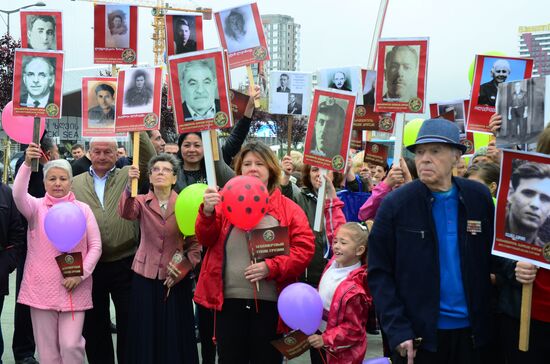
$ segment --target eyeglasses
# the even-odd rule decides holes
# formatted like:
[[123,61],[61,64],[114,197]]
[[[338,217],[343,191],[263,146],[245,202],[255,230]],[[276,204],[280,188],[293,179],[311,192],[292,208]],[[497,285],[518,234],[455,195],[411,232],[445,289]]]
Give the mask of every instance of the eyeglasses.
[[158,173],[162,172],[164,174],[168,174],[173,173],[173,169],[171,168],[166,168],[154,167],[151,169],[151,173]]

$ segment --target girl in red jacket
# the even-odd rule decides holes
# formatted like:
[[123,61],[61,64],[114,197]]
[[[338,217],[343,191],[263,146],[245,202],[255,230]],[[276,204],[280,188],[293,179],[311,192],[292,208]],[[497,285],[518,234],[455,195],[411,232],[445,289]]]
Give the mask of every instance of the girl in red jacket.
[[322,299],[325,311],[321,327],[322,335],[313,334],[308,339],[312,347],[317,349],[324,348],[327,353],[326,357],[329,364],[345,363],[347,364],[362,363],[365,356],[367,345],[366,325],[369,310],[372,300],[366,284],[367,271],[365,263],[368,235],[368,229],[359,223],[351,222],[340,227],[333,242],[333,257],[325,269],[319,285],[319,293]]

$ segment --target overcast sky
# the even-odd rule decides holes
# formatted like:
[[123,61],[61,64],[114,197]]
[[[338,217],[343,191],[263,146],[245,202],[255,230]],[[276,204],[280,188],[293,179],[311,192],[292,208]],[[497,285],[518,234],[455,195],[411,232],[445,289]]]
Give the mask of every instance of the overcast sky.
[[[500,0],[390,0],[383,31],[381,37],[430,37],[429,49],[427,95],[429,102],[444,101],[469,97],[470,87],[467,76],[469,66],[475,54],[493,50],[500,51],[511,56],[518,56],[518,26],[550,24],[548,0],[526,0],[522,1]],[[357,65],[365,67],[367,63],[379,2],[374,0],[258,0],[260,14],[284,14],[292,16],[301,26],[301,71],[314,71],[319,68]],[[64,33],[63,43],[66,53],[65,68],[80,68],[93,67],[93,6],[90,2],[62,0],[44,0],[48,7],[35,9],[63,9]],[[150,9],[141,8],[139,13],[138,62],[153,64]],[[243,4],[242,0],[207,0],[201,1],[167,1],[173,6],[194,8],[198,6],[211,7],[214,11]],[[205,44],[206,48],[220,46],[214,21],[205,21]],[[1,0],[0,9],[8,10],[34,1],[30,0],[7,1]],[[12,14],[10,20],[11,33],[16,37],[20,36],[19,14]],[[236,72],[233,77],[233,82],[238,82],[244,72]],[[4,33],[6,26],[0,21],[0,33]],[[5,21],[7,15],[1,14]]]

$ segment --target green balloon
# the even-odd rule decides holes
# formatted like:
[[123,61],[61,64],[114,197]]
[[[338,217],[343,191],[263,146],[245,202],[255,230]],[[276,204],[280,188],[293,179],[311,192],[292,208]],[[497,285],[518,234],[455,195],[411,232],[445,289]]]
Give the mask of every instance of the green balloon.
[[[476,58],[474,56],[474,60],[471,62],[468,73],[468,77],[470,85],[472,85],[473,81],[474,72],[475,66],[475,62]],[[481,55],[496,56],[503,57],[507,56],[502,52],[498,51],[489,51],[484,53]]]
[[179,193],[175,205],[175,213],[178,226],[184,236],[190,236],[195,235],[195,224],[200,206],[203,201],[204,192],[208,187],[208,185],[200,183],[196,183],[188,186]]
[[420,129],[424,120],[425,119],[417,118],[412,120],[411,120],[404,126],[403,137],[403,144],[406,148],[407,147],[415,143],[416,141],[417,136]]

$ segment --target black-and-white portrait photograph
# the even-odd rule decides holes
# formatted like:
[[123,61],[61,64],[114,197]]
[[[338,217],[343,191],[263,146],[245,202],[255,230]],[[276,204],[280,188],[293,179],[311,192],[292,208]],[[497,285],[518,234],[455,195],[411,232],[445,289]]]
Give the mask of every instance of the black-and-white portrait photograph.
[[438,115],[446,115],[452,113],[453,117],[452,118],[459,129],[461,134],[466,134],[465,123],[465,118],[464,101],[455,101],[457,102],[438,103]]
[[310,73],[304,73],[292,71],[272,71],[270,74],[269,83],[270,87],[269,92],[269,112],[273,114],[304,115],[308,114],[311,101],[312,78]]
[[293,115],[297,115],[302,114],[302,94],[290,93],[289,96],[288,110],[288,114]]
[[384,78],[382,98],[384,102],[407,102],[412,99],[417,97],[418,91],[419,55],[420,49],[420,45],[398,45],[396,46],[389,46],[385,47]]
[[338,68],[322,69],[318,71],[318,86],[324,88],[329,88],[342,91],[354,92],[357,96],[357,100],[356,102],[359,106],[363,104],[363,90],[361,69],[358,67],[340,67]]
[[220,12],[220,18],[227,47],[228,52],[232,53],[251,48],[254,48],[260,46],[260,42],[251,6],[252,5],[248,4],[238,7],[225,10]]
[[27,42],[27,48],[37,50],[57,50],[56,22],[56,18],[51,15],[28,14],[26,17],[27,30],[26,28]]
[[124,82],[124,100],[122,112],[123,115],[142,113],[148,113],[153,112],[153,94],[155,78],[155,68],[131,68],[126,70]]
[[291,81],[290,77],[288,73],[281,73],[279,77],[279,85],[276,90],[276,92],[290,93],[291,91],[289,86],[291,82]]
[[325,157],[332,159],[334,156],[339,155],[342,145],[342,141],[347,109],[349,101],[321,95],[319,99],[313,133],[311,133],[311,148],[310,153],[314,155]]
[[103,128],[114,127],[115,115],[115,96],[116,84],[109,82],[110,83],[93,81],[88,83],[88,128]]
[[190,52],[197,51],[197,44],[196,31],[195,16],[174,15],[172,25],[173,29],[174,45],[174,54],[180,54]]
[[35,56],[22,56],[22,67],[20,99],[20,106],[34,108],[46,108],[47,105],[54,102],[56,67],[56,59],[54,58]]
[[182,100],[182,105],[185,121],[196,121],[212,119],[220,109],[220,105],[216,67],[214,58],[206,58],[185,62],[179,63],[177,67],[180,88]]
[[548,231],[548,226],[544,227],[550,215],[550,164],[532,162],[519,159],[512,159],[512,173],[510,177],[510,184],[506,204],[506,216],[505,235],[507,238],[542,247],[550,240],[550,235]]
[[105,48],[128,48],[130,40],[130,7],[125,5],[105,5],[105,17],[106,15],[105,24],[106,27],[105,32]]
[[362,70],[363,82],[363,99],[364,105],[374,105],[375,101],[375,95],[376,75],[376,71],[368,70]]
[[333,89],[345,91],[351,91],[351,81],[349,76],[347,75],[345,70],[336,70],[332,75],[332,79],[328,87]]
[[497,142],[500,145],[515,144],[525,144],[534,143],[547,122],[550,115],[550,105],[545,99],[549,94],[547,88],[550,88],[547,77],[538,77],[525,80],[503,83],[498,86],[497,111],[502,117],[502,125],[497,137]]

